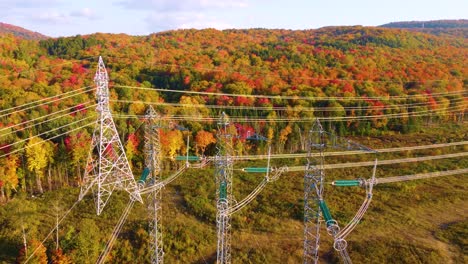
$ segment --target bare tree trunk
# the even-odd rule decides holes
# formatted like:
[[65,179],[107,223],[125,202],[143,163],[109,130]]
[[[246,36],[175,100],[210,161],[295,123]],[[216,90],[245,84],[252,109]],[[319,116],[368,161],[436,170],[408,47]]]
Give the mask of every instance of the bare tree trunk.
[[298,134],[299,133],[300,146],[300,150],[303,151],[304,151],[305,147],[304,139],[303,138],[302,131],[299,126],[298,130],[299,130]]
[[68,174],[68,170],[66,166],[65,168],[65,181],[67,186],[71,186],[69,184]]
[[4,186],[1,186],[0,191],[0,203],[6,202],[5,195],[5,193]]
[[25,256],[28,256],[28,252],[27,243],[26,234],[23,222],[22,221],[21,219],[22,224],[21,222],[22,231],[23,243],[23,244],[25,251]]
[[60,165],[57,165],[56,170],[58,180],[60,187],[63,187],[62,175],[61,172]]
[[32,195],[34,192],[34,187],[33,178],[31,177],[35,177],[31,174],[33,173],[27,172],[28,177],[27,178],[27,186],[29,186],[29,193]]
[[82,182],[81,171],[80,165],[77,165],[78,179],[78,186],[81,186]]
[[43,194],[44,191],[43,190],[41,179],[40,175],[38,174],[36,174],[36,183],[38,190],[39,193],[42,194]]
[[51,191],[52,189],[52,183],[51,170],[51,166],[49,163],[48,168],[48,190]]

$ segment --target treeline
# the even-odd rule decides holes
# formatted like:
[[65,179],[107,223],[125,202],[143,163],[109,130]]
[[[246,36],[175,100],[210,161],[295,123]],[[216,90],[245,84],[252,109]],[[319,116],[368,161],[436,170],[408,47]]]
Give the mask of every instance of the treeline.
[[9,24],[0,22],[0,34],[4,35],[5,34],[10,34],[14,35],[23,39],[38,40],[47,39],[48,37],[39,33],[24,29],[24,28]]
[[379,26],[385,28],[391,28],[409,30],[415,32],[422,32],[428,34],[433,34],[433,35],[451,38],[452,37],[458,38],[462,38],[466,39],[468,36],[468,20],[464,19],[458,20],[446,20],[424,21],[396,22],[386,24]]
[[[274,151],[290,153],[304,150],[308,129],[313,119],[319,116],[328,130],[334,130],[341,135],[377,135],[418,131],[422,126],[444,122],[461,122],[465,119],[468,70],[465,66],[467,44],[463,38],[448,38],[392,29],[357,27],[331,27],[317,30],[298,31],[257,29],[247,30],[179,30],[143,36],[100,34],[34,41],[23,40],[9,35],[0,38],[0,127],[0,163],[6,172],[0,174],[1,198],[4,202],[19,190],[34,193],[64,185],[78,185],[89,149],[95,115],[94,107],[95,99],[93,79],[98,55],[103,56],[110,75],[111,103],[117,126],[128,155],[136,171],[142,170],[142,117],[150,103],[168,120],[164,127],[171,127],[175,122],[188,130],[162,129],[162,140],[166,169],[174,165],[172,157],[186,152],[186,142],[189,137],[191,153],[202,155],[213,155],[217,125],[215,119],[224,111],[231,117],[238,137],[236,148],[240,154],[256,149],[261,153],[264,146],[254,147],[245,139],[256,132],[272,141]],[[22,106],[46,98],[53,98],[34,104],[26,109]]]
[[468,28],[468,20],[464,19],[461,19],[457,20],[444,20],[422,21],[414,21],[398,22],[394,22],[382,25],[380,26],[382,27],[393,28],[443,28],[447,29],[458,28]]

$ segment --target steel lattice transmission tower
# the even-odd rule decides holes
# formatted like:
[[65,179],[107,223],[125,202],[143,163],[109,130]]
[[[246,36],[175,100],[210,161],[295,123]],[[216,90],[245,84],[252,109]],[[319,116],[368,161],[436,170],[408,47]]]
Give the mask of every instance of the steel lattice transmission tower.
[[[306,169],[304,180],[304,263],[306,264],[318,262],[318,256],[320,236],[320,230],[321,212],[318,206],[320,199],[323,199],[324,162],[323,150],[325,147],[324,131],[318,119],[313,125],[309,133],[308,151]],[[319,156],[313,156],[312,152],[319,151]]]
[[217,144],[217,153],[215,159],[215,172],[217,191],[217,214],[216,218],[217,224],[217,263],[222,264],[231,263],[231,220],[227,210],[232,204],[233,201],[232,192],[233,160],[233,136],[230,131],[230,123],[226,114],[222,113],[221,117],[218,123]]
[[131,199],[142,202],[140,195],[122,144],[117,131],[110,111],[109,102],[108,75],[103,61],[100,56],[98,66],[94,80],[96,85],[97,108],[96,108],[98,116],[93,134],[90,154],[88,158],[80,193],[79,199],[80,201],[91,188],[94,195],[95,202],[98,216],[100,214],[107,203],[113,191],[116,189],[124,190],[130,193]]
[[[333,248],[338,251],[344,263],[352,263],[347,250],[347,243],[342,233],[340,233],[340,227],[337,222],[332,216],[324,199],[324,192],[323,185],[325,177],[324,168],[325,161],[324,156],[325,149],[330,148],[345,150],[355,150],[364,151],[370,153],[376,153],[375,151],[367,147],[353,142],[344,138],[338,137],[334,134],[325,131],[317,118],[309,132],[308,141],[308,149],[307,162],[304,180],[304,263],[318,263],[319,256],[318,256],[320,240],[320,226],[322,221],[325,223],[328,234],[334,238]],[[353,229],[348,228],[349,225],[345,227],[347,235]],[[375,168],[377,164],[375,162],[373,176],[375,176]],[[367,209],[367,206],[362,213]]]
[[[150,105],[145,116],[146,121],[145,132],[145,143],[144,147],[145,163],[145,167],[144,176],[145,174],[149,177],[146,181],[148,186],[155,185],[161,181],[160,174],[161,155],[160,134],[159,129],[161,128],[160,117]],[[161,188],[156,188],[148,195],[148,208],[150,219],[149,228],[151,259],[151,263],[162,264],[164,257],[162,233],[162,226],[161,217],[162,213],[161,198]],[[144,182],[140,181],[139,184],[143,188]]]

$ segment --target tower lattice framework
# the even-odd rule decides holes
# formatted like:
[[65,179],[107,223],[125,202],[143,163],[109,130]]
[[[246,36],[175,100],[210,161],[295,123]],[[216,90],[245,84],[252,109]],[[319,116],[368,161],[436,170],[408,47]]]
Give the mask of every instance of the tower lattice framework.
[[[308,151],[306,169],[304,180],[304,264],[314,263],[318,263],[318,256],[320,236],[321,212],[318,206],[320,199],[323,199],[324,161],[323,150],[325,146],[324,130],[319,121],[316,121],[309,132]],[[318,152],[319,156],[312,156],[313,152]]]
[[303,260],[305,264],[314,263],[318,263],[319,258],[320,230],[321,223],[325,222],[327,233],[335,239],[333,247],[339,252],[343,263],[352,263],[347,250],[347,243],[345,239],[339,237],[340,227],[337,221],[333,219],[324,198],[324,190],[323,186],[325,178],[324,165],[325,164],[324,151],[329,148],[344,150],[357,150],[372,153],[376,153],[372,149],[325,131],[318,118],[309,130],[308,141],[308,151],[306,168],[304,178],[304,253]]
[[100,214],[107,203],[114,189],[127,191],[130,195],[131,199],[142,202],[141,198],[121,141],[114,123],[109,106],[108,74],[101,56],[99,60],[98,66],[94,80],[96,85],[97,108],[96,109],[98,115],[93,134],[90,154],[87,161],[80,193],[79,200],[83,198],[91,188],[92,190],[98,215]]
[[[145,143],[144,147],[145,163],[145,169],[149,170],[148,178],[146,182],[148,186],[155,185],[161,181],[160,170],[161,172],[161,155],[160,132],[161,125],[160,121],[160,117],[153,108],[152,106],[149,106],[145,116],[146,121],[145,130]],[[157,188],[149,193],[148,199],[149,225],[151,263],[156,264],[162,264],[164,259],[162,228],[161,215],[162,217],[162,205],[161,188]]]
[[216,218],[217,226],[217,263],[222,264],[231,263],[231,220],[227,210],[233,204],[232,189],[233,165],[233,136],[230,131],[230,124],[228,116],[223,112],[218,123],[217,144],[217,153],[215,159],[215,172],[217,191],[217,214]]

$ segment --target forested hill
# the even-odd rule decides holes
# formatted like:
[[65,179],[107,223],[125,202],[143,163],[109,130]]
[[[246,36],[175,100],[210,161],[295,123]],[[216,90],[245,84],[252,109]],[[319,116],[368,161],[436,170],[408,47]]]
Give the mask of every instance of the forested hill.
[[422,32],[436,35],[441,36],[454,36],[459,37],[468,38],[468,20],[464,19],[458,20],[445,20],[423,21],[416,21],[398,22],[394,22],[382,25],[379,27],[388,28],[396,28]]
[[[299,31],[258,29],[244,30],[182,30],[165,32],[141,37],[102,34],[43,40],[36,47],[38,54],[45,54],[47,58],[80,59],[101,55],[105,57],[115,82],[126,85],[142,85],[169,89],[265,95],[318,96],[394,96],[418,93],[433,93],[462,90],[468,73],[465,64],[468,44],[464,38],[442,37],[396,29],[357,27],[329,27],[316,30],[303,30]],[[221,103],[222,98],[205,98],[203,103]],[[260,104],[249,99],[247,103],[233,101],[228,104]],[[165,100],[178,100],[178,97],[171,97],[167,94],[162,94]],[[90,61],[84,61],[84,67],[94,69]]]
[[[230,116],[287,120],[282,123],[258,126],[257,130],[271,139],[282,148],[297,151],[301,137],[299,131],[307,131],[307,124],[287,121],[297,119],[321,117],[333,120],[346,117],[346,122],[329,123],[342,135],[375,135],[389,131],[402,132],[414,131],[423,123],[431,122],[462,121],[466,110],[466,94],[468,82],[468,68],[466,64],[468,44],[464,38],[439,36],[396,29],[365,27],[329,27],[316,30],[274,30],[262,29],[240,30],[178,30],[143,36],[130,36],[123,34],[99,34],[33,41],[15,37],[10,35],[0,38],[0,109],[10,109],[48,97],[92,87],[98,56],[103,56],[110,75],[113,111],[118,115],[143,115],[149,102],[169,103],[157,108],[163,115],[172,116],[213,118],[224,110]],[[11,144],[41,133],[56,137],[51,143],[82,142],[83,133],[62,136],[55,128],[68,124],[81,117],[91,118],[94,112],[88,104],[95,101],[93,92],[81,92],[65,100],[56,103],[0,116],[0,154],[23,146]],[[140,124],[138,119],[120,119],[116,120],[123,139],[130,139]],[[47,123],[32,127],[24,121],[66,110],[72,114],[59,116]],[[217,128],[213,123],[181,121],[195,135],[201,130],[210,131]],[[79,144],[71,148],[61,148],[69,154],[81,151],[86,154],[89,146]],[[75,165],[83,162],[84,155],[76,156]],[[197,105],[197,109],[189,109],[190,105]]]
[[[24,102],[54,95],[92,84],[97,56],[102,55],[108,67],[113,85],[139,86],[188,91],[245,95],[245,97],[233,96],[218,96],[184,95],[177,93],[155,92],[156,97],[166,102],[175,103],[192,100],[198,104],[217,105],[274,107],[330,107],[341,110],[332,112],[314,112],[315,116],[333,116],[373,115],[408,112],[398,105],[405,102],[387,100],[389,96],[404,98],[409,95],[425,95],[412,100],[428,104],[413,111],[460,106],[464,102],[456,92],[467,89],[468,70],[466,63],[468,44],[464,38],[436,36],[422,33],[392,29],[368,27],[328,27],[316,30],[274,30],[262,29],[240,30],[178,30],[143,36],[130,36],[122,34],[99,34],[33,41],[24,40],[8,36],[0,39],[0,74],[10,78],[0,78],[1,108],[5,109]],[[383,99],[316,101],[255,98],[251,95],[348,98],[357,97]],[[123,100],[155,100],[136,90],[116,87],[116,98]],[[370,125],[375,129],[401,130],[404,120],[379,120]],[[143,113],[144,109],[134,102],[119,104],[118,111],[132,111],[137,114]],[[369,107],[365,113],[345,110],[361,106]],[[3,117],[0,124],[8,124],[13,121]],[[359,122],[351,122],[348,127],[359,127]],[[451,93],[450,97],[437,96],[441,93]],[[47,113],[53,109],[42,109]],[[304,112],[299,115],[312,113]]]
[[[134,175],[141,175],[145,161],[144,115],[151,104],[161,116],[159,130],[161,176],[167,179],[181,164],[177,162],[177,155],[215,156],[216,150],[217,119],[223,111],[229,116],[229,126],[222,137],[231,140],[235,156],[278,154],[275,165],[304,166],[305,158],[289,158],[307,151],[312,123],[319,117],[325,129],[360,142],[367,140],[376,149],[465,141],[468,137],[466,117],[468,82],[468,44],[465,37],[439,36],[399,29],[367,27],[328,27],[315,30],[178,30],[143,36],[100,34],[41,40],[28,40],[8,34],[0,38],[0,205],[0,263],[22,263],[35,247],[38,255],[28,263],[48,263],[47,254],[51,263],[93,263],[105,245],[129,196],[115,192],[100,217],[94,216],[91,195],[86,197],[59,227],[60,251],[50,252],[57,247],[51,239],[41,244],[57,217],[75,202],[79,191],[66,186],[80,186],[90,151],[96,117],[96,89],[93,81],[99,56],[103,57],[110,79],[109,100],[113,118]],[[357,263],[462,263],[465,257],[463,249],[467,217],[461,209],[466,193],[464,175],[454,179],[427,180],[426,185],[403,184],[381,188],[373,200],[371,209],[349,240],[350,257]],[[233,217],[233,263],[300,263],[302,259],[304,175],[302,167],[297,173],[284,175],[263,193],[241,214]],[[215,208],[216,192],[213,167],[199,170],[194,167],[162,191],[171,195],[163,195],[164,248],[168,263],[213,263],[216,257]],[[109,263],[149,263],[150,255],[145,204],[130,214],[123,231],[117,240]],[[444,161],[430,160],[417,165],[407,163],[379,169],[378,178],[466,168],[468,160],[461,155]],[[340,224],[353,218],[365,194],[364,188],[327,191],[327,198]],[[236,161],[235,198],[240,202],[254,187],[262,176],[244,173],[242,167],[265,166],[266,161]],[[382,160],[408,159],[422,155],[441,156],[466,150],[466,145],[440,149],[410,150],[399,153],[382,153]],[[327,174],[327,180],[371,176],[371,170],[359,167],[341,169],[335,174]],[[319,247],[326,263],[337,263],[331,244]],[[329,156],[326,164],[349,162],[341,157]],[[356,162],[366,162],[364,155],[346,155]],[[115,155],[114,148],[106,148],[103,153]],[[270,144],[249,139],[268,138]]]
[[394,22],[382,25],[379,27],[394,28],[447,28],[468,28],[468,20],[466,19],[462,19],[458,20],[443,20],[421,21],[414,21]]
[[35,40],[47,39],[48,37],[42,34],[25,29],[24,28],[5,23],[0,22],[0,36],[4,34],[12,34],[16,36],[24,39]]
[[[343,134],[377,134],[386,131],[410,131],[427,120],[461,120],[466,108],[465,94],[468,83],[468,68],[466,64],[468,44],[464,38],[438,36],[396,29],[365,27],[329,27],[316,30],[274,30],[262,29],[240,30],[178,30],[143,36],[99,34],[33,41],[10,36],[0,37],[0,109],[7,109],[30,102],[92,86],[98,55],[103,56],[109,71],[111,82],[112,106],[116,114],[142,115],[147,105],[143,102],[162,102],[176,104],[157,108],[166,115],[215,117],[223,110],[229,115],[265,118],[307,118],[320,117],[331,118],[348,117],[348,122],[336,122],[336,129]],[[94,94],[89,91],[55,104],[0,117],[0,127],[6,136],[0,137],[0,146],[11,144],[32,134],[39,134],[70,122],[76,117],[93,115],[82,103],[95,101]],[[300,123],[285,123],[259,128],[264,135],[271,129],[271,137],[292,151],[297,150],[297,131],[306,131]],[[26,131],[21,130],[21,122],[56,112],[69,107],[73,113]],[[136,119],[117,119],[117,124],[122,130],[122,137],[126,139],[139,125]],[[185,124],[194,134],[203,129],[208,131],[215,129],[215,125],[189,121]],[[200,105],[196,111],[181,106]],[[360,121],[362,116],[372,116],[369,122]],[[54,143],[64,142],[64,136],[53,139]],[[408,118],[413,112],[418,118]],[[15,129],[7,128],[18,123]],[[185,95],[180,91],[192,91]],[[219,106],[229,107],[220,110]]]

